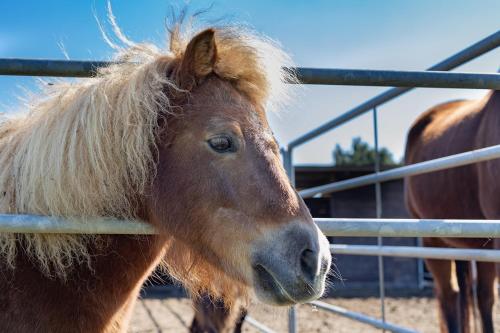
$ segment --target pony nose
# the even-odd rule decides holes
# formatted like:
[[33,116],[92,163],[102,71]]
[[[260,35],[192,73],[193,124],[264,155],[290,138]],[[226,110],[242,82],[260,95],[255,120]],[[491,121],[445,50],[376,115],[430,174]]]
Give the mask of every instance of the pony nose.
[[319,256],[318,252],[310,249],[306,249],[301,252],[300,258],[300,271],[304,279],[309,283],[315,281],[315,280],[319,274]]
[[274,230],[272,236],[268,235],[255,245],[255,251],[252,255],[252,263],[254,282],[254,286],[257,296],[266,302],[281,305],[306,302],[320,297],[324,293],[326,276],[331,262],[331,256],[327,239],[313,223],[307,224],[302,221],[295,221],[279,230]]

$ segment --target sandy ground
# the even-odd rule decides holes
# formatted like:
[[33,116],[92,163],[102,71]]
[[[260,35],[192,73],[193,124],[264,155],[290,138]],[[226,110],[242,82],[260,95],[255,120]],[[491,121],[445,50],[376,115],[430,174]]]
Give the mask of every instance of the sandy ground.
[[[137,302],[131,322],[130,333],[163,332],[177,332],[181,333],[188,332],[188,328],[193,316],[190,300],[185,298],[170,298],[166,299],[142,299]],[[418,298],[387,298],[386,303],[386,311],[387,321],[410,328],[420,332],[433,333],[438,331],[436,305],[435,300],[431,298]],[[298,322],[299,332],[344,333],[371,332],[381,332],[371,327],[306,305],[298,306]],[[250,310],[250,315],[277,332],[287,332],[287,310],[281,310],[261,305],[255,305]],[[380,301],[376,298],[352,298],[348,299],[337,298],[324,300],[330,303],[377,317],[380,313]],[[495,331],[500,332],[500,304],[497,304],[495,310]],[[245,322],[243,327],[245,332],[260,332]]]

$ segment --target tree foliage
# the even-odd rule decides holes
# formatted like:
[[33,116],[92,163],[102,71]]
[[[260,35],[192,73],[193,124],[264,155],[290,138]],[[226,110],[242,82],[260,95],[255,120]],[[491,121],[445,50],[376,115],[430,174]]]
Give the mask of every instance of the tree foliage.
[[[335,147],[333,154],[334,164],[337,166],[354,166],[373,165],[375,162],[375,149],[365,142],[359,137],[353,138],[350,150],[344,150],[338,143]],[[380,165],[389,166],[397,165],[399,163],[394,160],[392,153],[386,148],[379,148]]]

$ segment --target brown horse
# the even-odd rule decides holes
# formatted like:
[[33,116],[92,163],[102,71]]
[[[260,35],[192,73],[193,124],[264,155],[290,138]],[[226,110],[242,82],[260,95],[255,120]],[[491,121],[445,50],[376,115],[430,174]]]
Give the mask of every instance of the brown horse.
[[0,127],[0,212],[26,213],[86,218],[104,216],[123,219],[136,218],[154,226],[159,234],[147,236],[102,235],[94,236],[36,234],[0,234],[0,288],[0,332],[116,332],[126,330],[129,315],[144,280],[163,257],[169,273],[177,277],[193,293],[207,291],[231,304],[235,288],[241,296],[253,290],[259,299],[274,305],[288,305],[315,299],[322,294],[331,260],[327,240],[314,223],[304,203],[290,184],[280,162],[278,147],[266,120],[266,107],[283,91],[287,74],[281,69],[283,53],[268,41],[234,28],[206,29],[184,43],[177,28],[171,31],[170,52],[161,52],[151,45],[127,43],[129,48],[120,50],[119,62],[99,71],[97,77],[51,86],[45,96],[35,99],[28,114],[7,120]]
[[[497,176],[500,171],[500,159],[480,163],[412,177],[406,179],[405,195],[409,211],[417,218],[500,219],[500,206],[497,201],[500,195],[500,183]],[[460,100],[438,105],[420,116],[409,132],[406,149],[406,163],[410,164],[485,147],[500,144],[500,91],[494,91],[482,99],[473,101]],[[471,269],[470,262],[437,260],[426,260],[426,264],[434,278],[436,295],[439,300],[442,332],[471,332]],[[492,313],[496,295],[496,278],[494,263],[477,262],[477,294],[483,332],[494,332]],[[490,239],[470,239],[424,238],[424,246],[494,249],[494,241]]]

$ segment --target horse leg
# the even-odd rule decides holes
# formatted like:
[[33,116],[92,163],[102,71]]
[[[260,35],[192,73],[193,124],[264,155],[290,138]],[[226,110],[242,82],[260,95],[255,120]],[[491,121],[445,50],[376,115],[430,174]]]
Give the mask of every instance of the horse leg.
[[496,280],[495,263],[481,262],[477,262],[478,280],[478,302],[481,319],[482,329],[482,333],[494,333],[493,318],[493,308],[497,294],[496,287]]
[[213,299],[208,295],[204,294],[193,299],[193,302],[195,313],[190,329],[190,333],[217,333],[226,331],[226,320],[229,316],[229,312],[222,301]]
[[237,300],[231,307],[219,299],[214,299],[205,294],[193,299],[195,314],[190,329],[190,333],[240,333],[246,316],[246,309],[241,306]]
[[248,312],[246,308],[242,308],[238,319],[235,327],[233,333],[241,333],[242,331],[242,326],[244,322]]
[[434,279],[434,287],[440,310],[440,323],[441,333],[460,333],[459,306],[459,290],[453,275],[452,261],[428,259],[425,262]]
[[467,261],[460,261],[456,260],[455,263],[455,268],[459,290],[459,307],[461,331],[463,333],[470,333],[472,330],[471,324],[472,324],[471,318],[473,318],[473,298],[472,291],[473,283],[471,267],[471,262]]
[[[426,259],[425,262],[434,279],[434,288],[439,307],[440,327],[441,333],[460,333],[459,302],[459,291],[457,282],[455,278],[453,266],[454,262],[447,260]],[[442,241],[437,238],[423,238],[423,245],[429,247],[447,247]]]

